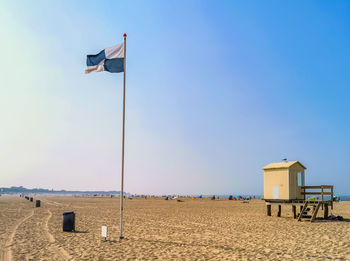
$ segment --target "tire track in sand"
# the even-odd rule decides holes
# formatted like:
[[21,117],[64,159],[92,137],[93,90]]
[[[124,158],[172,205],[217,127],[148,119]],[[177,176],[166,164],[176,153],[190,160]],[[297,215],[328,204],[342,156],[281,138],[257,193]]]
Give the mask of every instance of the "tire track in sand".
[[11,261],[13,260],[12,251],[12,244],[16,233],[20,225],[30,218],[34,215],[34,209],[32,209],[29,215],[26,216],[18,222],[17,222],[10,235],[6,241],[4,247],[4,248],[1,252],[0,260],[3,261]]
[[60,203],[55,201],[44,199],[42,199],[40,200],[51,205],[58,206],[68,206],[68,204]]
[[53,236],[49,231],[49,228],[48,223],[51,217],[52,217],[52,213],[49,209],[48,211],[48,216],[45,223],[44,230],[47,237],[48,238],[51,250],[64,260],[74,260],[74,258],[69,255],[67,251],[64,250],[64,248],[56,244],[55,238]]

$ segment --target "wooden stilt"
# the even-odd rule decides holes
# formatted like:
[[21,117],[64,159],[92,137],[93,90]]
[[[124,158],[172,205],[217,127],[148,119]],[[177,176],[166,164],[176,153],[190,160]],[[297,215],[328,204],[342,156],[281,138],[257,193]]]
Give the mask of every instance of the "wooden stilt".
[[327,219],[328,217],[328,204],[324,204],[324,219]]
[[296,212],[296,207],[294,204],[292,207],[293,215],[294,219],[298,218],[297,217]]
[[277,216],[280,217],[281,217],[281,205],[278,205],[278,211]]
[[267,204],[267,216],[271,216],[271,204]]

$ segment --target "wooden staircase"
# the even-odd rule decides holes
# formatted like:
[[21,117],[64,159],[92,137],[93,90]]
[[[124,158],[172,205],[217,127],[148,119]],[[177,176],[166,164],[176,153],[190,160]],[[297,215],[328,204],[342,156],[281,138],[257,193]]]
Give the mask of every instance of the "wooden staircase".
[[[298,218],[298,221],[303,221],[301,220],[313,222],[315,220],[320,207],[321,207],[322,203],[323,202],[318,202],[306,201],[304,205],[303,206]],[[312,206],[312,208],[308,208],[308,206]],[[310,212],[312,213],[309,213]]]

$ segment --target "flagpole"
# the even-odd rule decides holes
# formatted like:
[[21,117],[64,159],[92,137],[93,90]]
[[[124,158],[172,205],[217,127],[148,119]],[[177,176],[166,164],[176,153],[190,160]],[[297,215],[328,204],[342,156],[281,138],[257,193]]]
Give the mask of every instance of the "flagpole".
[[124,190],[124,151],[125,145],[124,147],[125,133],[125,105],[126,85],[126,39],[127,35],[125,34],[123,35],[124,39],[124,64],[123,85],[123,116],[122,137],[122,152],[121,173],[121,183],[120,204],[120,239],[123,239],[123,210]]

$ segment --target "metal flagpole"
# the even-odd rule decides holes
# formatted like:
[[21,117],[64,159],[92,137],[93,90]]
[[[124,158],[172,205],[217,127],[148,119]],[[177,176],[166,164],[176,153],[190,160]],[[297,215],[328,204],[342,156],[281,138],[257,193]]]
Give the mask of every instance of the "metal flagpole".
[[125,97],[126,87],[125,89],[126,83],[126,39],[127,35],[125,34],[123,35],[124,39],[124,64],[123,85],[123,116],[122,137],[122,152],[121,173],[121,183],[120,204],[120,239],[123,239],[123,209],[124,189],[124,153],[125,127]]

